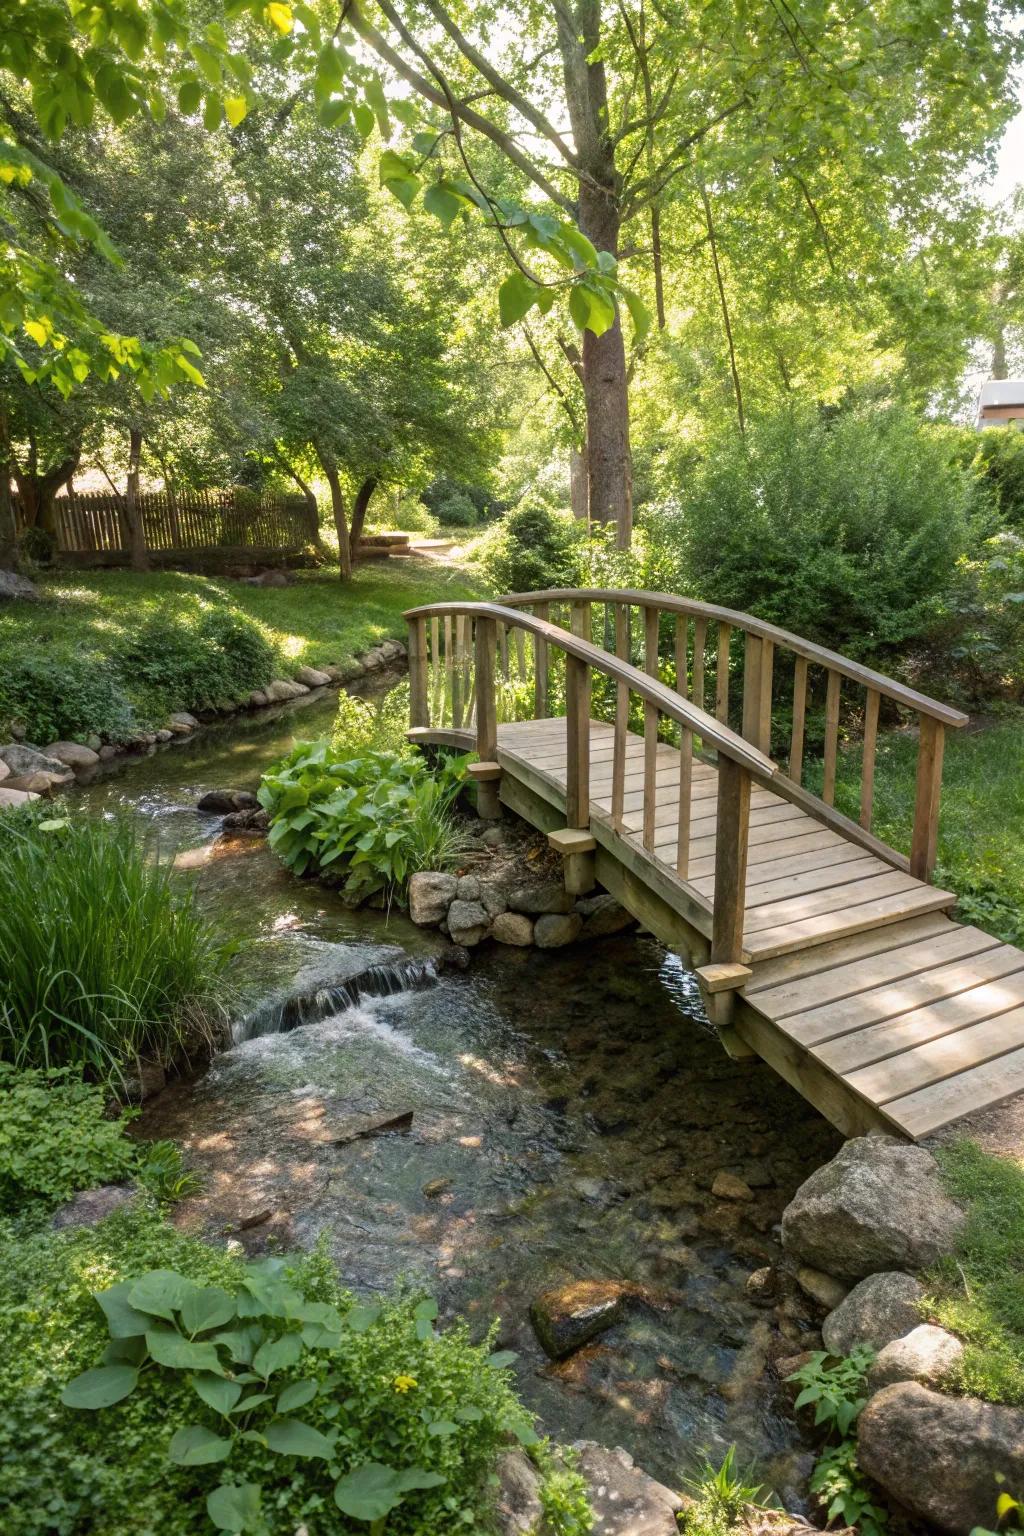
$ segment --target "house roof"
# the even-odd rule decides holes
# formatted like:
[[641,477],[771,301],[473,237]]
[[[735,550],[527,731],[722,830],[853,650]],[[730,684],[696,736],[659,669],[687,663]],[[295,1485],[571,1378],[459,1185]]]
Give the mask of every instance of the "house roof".
[[986,406],[1005,406],[1024,405],[1024,380],[989,380],[982,384],[978,405],[979,411]]

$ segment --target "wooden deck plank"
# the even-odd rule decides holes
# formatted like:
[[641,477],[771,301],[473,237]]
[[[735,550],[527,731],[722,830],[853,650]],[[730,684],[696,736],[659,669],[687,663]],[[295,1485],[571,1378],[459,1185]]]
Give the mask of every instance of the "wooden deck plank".
[[892,1100],[885,1106],[885,1115],[903,1128],[909,1136],[919,1139],[977,1110],[999,1104],[1024,1089],[1024,1047],[987,1063],[906,1096]]
[[997,946],[998,940],[976,929],[950,924],[942,936],[930,937],[908,945],[897,943],[887,952],[874,954],[869,958],[832,966],[827,971],[775,986],[759,993],[757,1004],[778,1021],[823,1004],[831,1005],[864,991]]
[[834,1003],[789,1016],[785,1022],[786,1032],[806,1046],[812,1046],[844,1034],[953,996],[985,981],[993,981],[1022,968],[1022,952],[1011,946],[1000,944],[966,960],[955,961],[912,976],[867,990]]
[[776,986],[840,966],[953,930],[957,926],[942,912],[931,912],[893,924],[868,930],[836,940],[760,962],[754,975],[742,990],[744,995],[756,1000],[761,992]]
[[790,921],[745,937],[745,948],[753,960],[769,958],[812,945],[825,943],[842,935],[851,935],[888,924],[893,924],[919,913],[945,911],[956,902],[951,893],[923,886],[875,898],[839,912],[831,912],[795,921]]
[[839,888],[827,889],[761,906],[749,912],[745,931],[752,937],[762,930],[790,922],[795,923],[807,918],[837,911],[878,897],[907,893],[918,889],[921,883],[895,870],[857,881],[855,893]]
[[[748,856],[746,903],[749,908],[785,894],[798,894],[802,890],[819,888],[813,884],[801,886],[802,877],[818,877],[822,871],[835,870],[848,863],[862,863],[865,858],[863,850],[840,840],[838,846],[831,844],[805,852],[798,852],[787,857],[772,857],[771,850],[753,865]],[[714,873],[702,873],[691,866],[690,880],[713,899]],[[797,882],[791,892],[783,893],[782,884],[790,881]],[[757,893],[766,888],[768,894],[759,898]],[[778,885],[778,891],[767,888]],[[874,866],[881,861],[872,860]]]
[[[827,862],[783,876],[771,874],[771,878],[756,876],[752,882],[748,874],[745,897],[748,918],[765,906],[775,906],[780,902],[832,888],[860,882],[889,872],[880,861],[858,849],[852,855],[847,857],[845,850]],[[714,879],[705,878],[698,886],[711,902],[714,895]]]
[[1024,1047],[1024,1005],[1016,1009],[945,1035],[910,1050],[844,1075],[848,1084],[873,1102],[880,1105]]
[[979,1023],[1024,1004],[1024,972],[1015,972],[991,982],[983,983],[935,1003],[823,1043],[814,1047],[814,1054],[833,1070],[846,1074],[888,1057],[892,1057],[968,1026]]

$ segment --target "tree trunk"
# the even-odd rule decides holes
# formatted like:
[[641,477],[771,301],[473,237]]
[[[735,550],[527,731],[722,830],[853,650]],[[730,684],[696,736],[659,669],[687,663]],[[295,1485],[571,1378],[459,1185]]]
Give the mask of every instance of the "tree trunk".
[[129,551],[131,570],[145,572],[151,569],[142,515],[139,505],[139,482],[141,453],[143,438],[141,429],[133,426],[129,432],[129,456],[125,495],[123,499],[123,516],[127,546]]
[[18,541],[10,490],[10,465],[6,462],[0,462],[0,569],[11,570],[18,570]]
[[[600,0],[579,0],[572,17],[568,6],[557,6],[557,24],[568,110],[581,172],[578,224],[597,249],[618,253],[621,211],[621,179],[615,165],[614,146],[609,135],[609,110],[605,69],[600,54],[601,31]],[[616,547],[629,549],[632,532],[632,469],[629,429],[628,379],[621,318],[617,315],[614,323],[600,338],[587,329],[583,334],[583,387],[586,411],[590,522],[616,525]]]
[[352,559],[345,499],[336,462],[333,456],[314,441],[314,447],[330,489],[332,511],[338,539],[339,561],[339,579],[343,582],[350,580],[352,575]]
[[573,445],[569,449],[570,461],[570,505],[574,518],[583,522],[588,521],[589,503],[589,489],[586,452]]
[[368,476],[360,486],[353,505],[350,532],[350,559],[353,564],[357,557],[359,544],[361,540],[368,506],[378,482],[376,477]]
[[23,469],[15,461],[14,476],[22,503],[23,515],[26,528],[37,527],[46,531],[56,540],[57,536],[57,516],[55,502],[57,492],[69,483],[79,464],[81,452],[81,445],[76,445],[63,461],[41,474]]
[[273,451],[275,457],[288,475],[297,485],[305,501],[309,525],[310,541],[319,548],[323,548],[319,530],[319,509],[315,493],[309,485],[280,450],[275,447]]

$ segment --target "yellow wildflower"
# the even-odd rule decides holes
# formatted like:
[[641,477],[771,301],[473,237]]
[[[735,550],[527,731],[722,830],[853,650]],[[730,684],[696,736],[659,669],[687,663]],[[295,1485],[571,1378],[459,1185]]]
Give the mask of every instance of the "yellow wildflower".
[[417,1385],[416,1379],[410,1375],[400,1374],[393,1379],[392,1386],[394,1391],[404,1394]]

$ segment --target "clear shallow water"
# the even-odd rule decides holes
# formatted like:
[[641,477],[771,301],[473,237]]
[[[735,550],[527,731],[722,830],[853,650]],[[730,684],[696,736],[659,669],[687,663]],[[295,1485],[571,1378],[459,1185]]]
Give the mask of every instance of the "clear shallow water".
[[[518,1350],[521,1391],[551,1433],[624,1445],[654,1472],[675,1482],[705,1451],[718,1458],[731,1442],[795,1499],[802,1450],[767,1360],[800,1349],[798,1324],[780,1341],[774,1317],[746,1298],[746,1275],[777,1255],[776,1221],[793,1190],[837,1146],[837,1135],[766,1067],[730,1063],[706,1027],[692,977],[650,940],[627,936],[552,954],[485,947],[465,974],[445,972],[430,986],[368,1001],[285,1034],[261,1036],[224,1052],[196,1081],[176,1083],[145,1108],[141,1134],[176,1137],[205,1179],[204,1192],[178,1209],[181,1224],[216,1238],[260,1216],[241,1236],[252,1251],[326,1241],[347,1283],[361,1291],[386,1289],[402,1276],[427,1284],[446,1310],[464,1312],[481,1332],[497,1317],[502,1343]],[[198,817],[194,802],[207,788],[255,788],[260,771],[296,739],[326,730],[334,708],[330,699],[269,718],[240,720],[126,767],[82,792],[94,809],[128,809],[153,820],[160,839],[193,866],[202,894],[251,945],[240,968],[240,1011],[410,955],[430,957],[439,941],[396,914],[348,911],[334,894],[287,876],[260,841],[214,842],[219,818]],[[624,1322],[560,1366],[547,1362],[528,1323],[529,1302],[545,1287],[591,1276],[622,1281],[635,1297]],[[414,1120],[408,1133],[339,1144],[364,1115],[390,1116],[410,1110]],[[755,1189],[749,1204],[716,1200],[709,1188],[721,1168],[738,1173]]]

